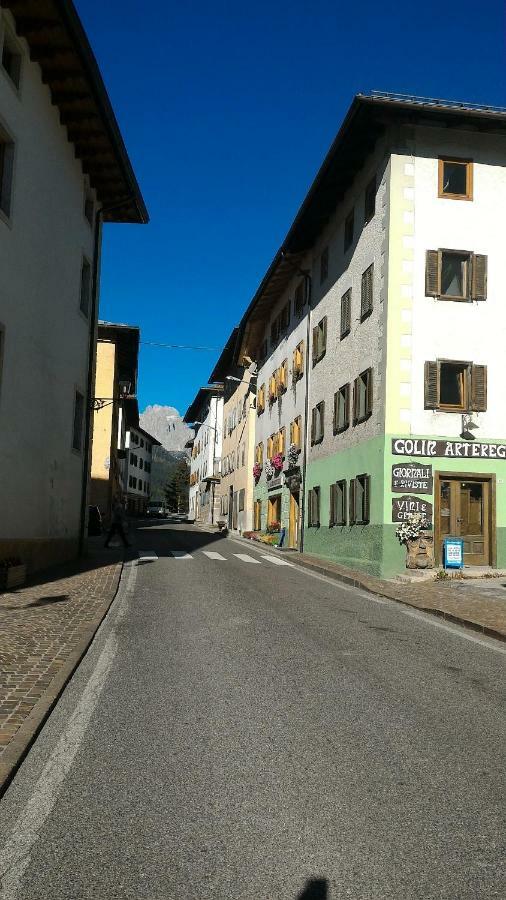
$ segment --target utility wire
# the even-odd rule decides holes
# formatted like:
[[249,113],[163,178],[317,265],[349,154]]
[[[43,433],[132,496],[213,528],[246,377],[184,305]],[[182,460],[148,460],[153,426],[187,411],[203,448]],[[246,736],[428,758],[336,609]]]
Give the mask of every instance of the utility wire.
[[175,350],[209,351],[217,352],[223,348],[204,346],[199,346],[183,345],[163,343],[162,342],[146,341],[141,340],[140,343],[144,345],[159,347],[161,348]]

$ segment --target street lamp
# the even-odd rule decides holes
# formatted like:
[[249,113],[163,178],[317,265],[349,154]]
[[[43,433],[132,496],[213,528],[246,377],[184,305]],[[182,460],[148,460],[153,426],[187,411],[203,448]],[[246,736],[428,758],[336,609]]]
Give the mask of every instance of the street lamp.
[[257,375],[256,374],[252,374],[250,380],[248,381],[239,378],[234,376],[229,375],[225,377],[226,382],[227,381],[231,381],[236,383],[240,383],[251,384],[251,379],[257,379]]
[[118,385],[119,387],[119,397],[115,398],[92,398],[92,408],[96,411],[98,411],[109,405],[111,405],[116,402],[120,403],[130,396],[131,386],[131,381],[119,381]]

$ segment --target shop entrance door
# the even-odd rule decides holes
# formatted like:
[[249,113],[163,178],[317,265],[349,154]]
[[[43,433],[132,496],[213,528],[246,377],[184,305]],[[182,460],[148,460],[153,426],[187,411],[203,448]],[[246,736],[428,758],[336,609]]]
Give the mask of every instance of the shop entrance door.
[[483,479],[466,476],[453,477],[440,474],[439,479],[437,519],[438,533],[438,547],[442,558],[442,544],[445,537],[461,537],[464,542],[464,565],[489,565],[491,561],[491,479]]

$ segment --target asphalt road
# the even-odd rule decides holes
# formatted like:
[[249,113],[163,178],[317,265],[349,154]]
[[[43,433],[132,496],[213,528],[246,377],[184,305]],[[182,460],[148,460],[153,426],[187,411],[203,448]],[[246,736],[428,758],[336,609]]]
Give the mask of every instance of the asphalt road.
[[138,532],[138,549],[156,551],[156,561],[127,565],[119,594],[93,645],[0,805],[1,900],[290,900],[446,899],[506,898],[504,835],[506,735],[503,700],[506,647],[290,565],[279,565],[271,552],[190,528],[152,525]]

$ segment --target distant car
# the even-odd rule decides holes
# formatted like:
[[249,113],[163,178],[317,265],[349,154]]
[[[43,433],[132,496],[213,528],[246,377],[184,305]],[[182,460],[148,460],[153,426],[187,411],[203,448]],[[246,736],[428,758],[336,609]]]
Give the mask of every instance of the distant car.
[[98,536],[102,534],[102,519],[99,507],[97,506],[89,506],[88,525],[88,536]]
[[147,506],[146,515],[149,517],[161,518],[165,518],[167,514],[166,506],[163,501],[150,501]]

